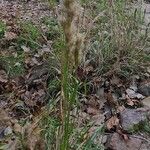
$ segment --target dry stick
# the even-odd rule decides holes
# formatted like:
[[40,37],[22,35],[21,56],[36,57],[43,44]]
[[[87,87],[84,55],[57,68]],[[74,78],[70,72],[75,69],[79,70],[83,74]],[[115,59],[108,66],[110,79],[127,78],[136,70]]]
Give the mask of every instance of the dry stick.
[[64,32],[66,45],[66,49],[63,51],[62,66],[62,85],[61,90],[62,94],[61,107],[61,113],[63,126],[62,129],[64,135],[62,143],[62,149],[68,149],[69,143],[69,132],[68,134],[69,128],[69,115],[71,107],[70,105],[71,105],[68,100],[69,100],[67,85],[69,81],[67,80],[69,79],[68,76],[70,72],[71,74],[73,68],[78,66],[79,60],[79,54],[81,51],[83,45],[82,45],[84,40],[83,35],[78,32],[80,32],[79,27],[79,22],[75,22],[75,21],[79,21],[77,10],[78,10],[78,6],[76,0],[64,0],[62,3],[62,14],[60,22],[62,26]]
[[[80,15],[79,17],[77,10],[78,12],[78,6],[76,1],[74,0],[64,0],[61,4],[62,9],[62,13],[61,18],[59,14],[58,14],[60,21],[60,25],[61,23],[64,33],[65,37],[66,45],[67,46],[64,52],[63,52],[65,56],[64,57],[62,61],[64,61],[69,64],[67,64],[70,71],[75,67],[77,67],[80,61],[79,59],[79,55],[81,51],[83,45],[84,37],[81,33],[80,35],[79,23],[81,22],[77,22],[77,23],[74,21],[79,21]],[[64,90],[62,89],[62,97],[64,97],[64,93],[63,92]],[[59,12],[57,11],[56,11],[57,13]],[[67,59],[67,61],[64,60]],[[63,103],[62,101],[61,103]],[[64,103],[66,103],[65,101]]]
[[[65,16],[61,16],[61,18],[60,22],[64,31],[65,37],[67,48],[66,47],[65,52],[62,53],[64,53],[63,60],[62,60],[63,62],[64,60],[63,65],[67,65],[68,64],[68,60],[65,61],[66,57],[65,59],[66,56],[67,58],[68,59],[69,54],[67,53],[70,53],[70,49],[72,48],[69,48],[73,45],[70,44],[70,42],[72,39],[72,29],[71,27],[74,16],[74,12],[73,12],[71,7],[70,5],[74,4],[74,0],[72,0],[72,2],[69,0],[63,0],[65,1],[61,4],[62,6],[60,7],[64,7],[62,9],[62,13],[63,11]],[[62,99],[60,103],[61,109],[60,107],[61,111],[61,115],[62,121],[63,123],[64,121],[65,110],[63,110],[67,108],[64,108],[63,103],[65,106],[67,102],[64,91],[64,88],[63,85],[61,90],[62,92]],[[62,70],[62,74],[64,72],[63,68]],[[66,80],[64,78],[64,76],[62,80]],[[68,55],[68,56],[67,56],[64,55]]]

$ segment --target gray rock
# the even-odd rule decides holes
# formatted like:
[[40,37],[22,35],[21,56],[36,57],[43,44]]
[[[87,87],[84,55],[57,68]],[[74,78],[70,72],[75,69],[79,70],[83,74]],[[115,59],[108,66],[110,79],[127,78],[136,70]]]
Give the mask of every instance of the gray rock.
[[120,113],[121,121],[122,128],[127,131],[133,128],[134,125],[138,124],[142,121],[143,121],[147,119],[147,114],[149,110],[145,108],[138,108],[136,109],[126,109]]
[[142,85],[141,84],[138,88],[138,92],[145,96],[150,96],[150,82],[149,82],[147,83],[146,83]]
[[12,128],[9,126],[5,129],[4,134],[6,136],[12,134]]
[[129,98],[133,98],[142,99],[145,97],[141,94],[137,93],[133,90],[131,89],[127,89],[126,92],[128,94]]
[[128,140],[123,139],[122,136],[121,136],[117,133],[113,133],[112,135],[107,138],[106,147],[107,148],[113,150],[149,150],[149,145],[147,145],[149,144],[145,145],[143,139],[142,141],[142,136],[140,140],[140,138],[133,137],[131,136],[130,138],[130,135]]
[[143,100],[142,99],[142,103],[146,106],[150,108],[150,96],[148,97]]

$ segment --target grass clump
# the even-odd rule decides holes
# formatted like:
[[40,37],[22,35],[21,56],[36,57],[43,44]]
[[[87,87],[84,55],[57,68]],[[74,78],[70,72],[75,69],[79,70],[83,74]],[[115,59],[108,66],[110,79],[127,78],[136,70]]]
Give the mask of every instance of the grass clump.
[[44,136],[44,141],[46,142],[45,144],[46,150],[58,149],[57,148],[58,145],[57,141],[59,140],[58,137],[57,133],[60,125],[60,122],[57,118],[48,116],[47,115],[43,117],[42,116],[41,124],[43,129],[44,126],[44,130],[42,132],[43,138]]
[[0,39],[3,38],[4,35],[6,30],[6,26],[1,20],[0,23]]
[[150,136],[150,122],[148,120],[144,120],[146,121],[143,121],[135,125],[134,125],[132,129],[130,129],[130,132],[135,133],[139,133],[143,132],[149,134]]
[[[60,27],[58,22],[54,19],[43,18],[43,23],[48,28],[48,32],[44,33],[47,39],[48,40],[52,40],[52,46],[55,58],[55,55],[60,64],[59,69],[61,76],[61,81],[55,77],[48,85],[48,89],[52,99],[56,100],[55,104],[50,103],[50,108],[46,109],[47,113],[41,120],[41,125],[43,130],[42,133],[46,143],[46,149],[50,150],[51,149],[67,150],[72,149],[81,149],[86,150],[91,149],[95,150],[98,149],[102,149],[102,147],[94,143],[94,141],[98,134],[103,134],[102,130],[100,129],[93,134],[90,138],[84,139],[84,136],[88,133],[88,129],[83,132],[77,131],[76,123],[71,114],[72,110],[76,108],[78,109],[78,101],[80,84],[75,73],[76,68],[82,63],[84,64],[84,54],[86,51],[86,60],[95,64],[96,68],[95,72],[98,74],[103,74],[109,72],[110,70],[114,70],[114,72],[120,73],[127,77],[136,72],[140,64],[143,60],[143,49],[146,41],[144,36],[141,35],[140,26],[143,22],[142,13],[137,10],[127,12],[127,7],[128,5],[125,0],[121,1],[122,0],[106,1],[102,0],[92,1],[82,1],[81,3],[91,15],[92,20],[92,26],[85,35],[80,28],[80,15],[76,12],[80,6],[73,0],[64,0],[62,4],[62,13],[59,20],[62,27]],[[39,46],[39,41],[41,34],[38,28],[31,23],[23,24],[23,32],[20,36],[19,43],[30,47],[37,50]],[[86,39],[86,34],[89,40],[85,47]],[[72,139],[75,134],[76,139],[75,143]],[[85,125],[82,130],[86,129]],[[61,89],[61,95],[59,92]]]
[[40,42],[39,43],[41,36],[41,34],[37,26],[36,26],[31,22],[26,22],[21,24],[21,29],[22,31],[19,37],[18,38],[18,45],[22,46],[20,45],[22,45],[32,48],[34,50],[35,50],[41,47]]
[[61,36],[60,27],[57,20],[53,18],[44,18],[43,17],[42,22],[48,29],[48,30],[45,34],[47,38],[47,40],[55,40],[55,38],[59,38],[57,37]]
[[[86,7],[91,11],[94,17],[97,18],[93,28],[91,31],[90,40],[89,46],[87,54],[87,59],[97,60],[95,62],[97,65],[98,70],[97,71],[101,74],[108,72],[110,70],[114,70],[123,74],[130,74],[136,73],[140,64],[143,60],[143,52],[144,46],[146,42],[145,35],[144,37],[141,33],[141,27],[143,23],[144,14],[141,10],[129,8],[129,3],[126,1],[120,1],[115,0],[111,2],[106,2],[108,1],[100,0],[102,1],[97,1],[96,0],[95,5],[89,2]],[[94,11],[89,9],[91,8],[94,7]]]
[[[80,27],[80,15],[76,12],[80,6],[73,0],[64,0],[61,4],[62,9],[61,10],[62,14],[59,16],[59,20],[62,27],[61,40],[58,38],[54,43],[54,49],[59,50],[59,55],[61,66],[61,94],[59,103],[60,107],[59,115],[60,117],[60,123],[55,129],[55,124],[49,122],[50,131],[50,135],[52,135],[50,130],[54,129],[57,133],[58,140],[55,139],[57,145],[55,148],[63,150],[74,149],[102,149],[93,142],[97,134],[96,133],[92,136],[83,142],[80,138],[75,142],[71,143],[72,135],[75,135],[76,129],[77,127],[74,120],[71,115],[73,108],[78,108],[78,104],[77,102],[80,85],[74,72],[78,66],[82,63],[84,64],[84,54],[86,51],[86,61],[94,63],[95,67],[95,72],[98,74],[103,74],[109,72],[110,70],[114,73],[116,72],[122,74],[127,77],[137,72],[140,64],[143,60],[143,52],[144,46],[146,41],[144,36],[141,33],[140,27],[143,22],[143,13],[138,10],[132,10],[128,8],[128,4],[125,0],[121,1],[122,0],[106,1],[102,0],[90,1],[82,1],[81,3],[87,10],[90,15],[92,19],[91,25],[85,35],[83,31]],[[51,31],[48,37],[53,40],[54,38],[58,36],[57,32],[60,29],[56,22],[50,21],[44,22],[48,25],[51,30],[57,31],[54,33]],[[85,130],[84,134],[78,133],[82,136],[88,132]],[[99,134],[102,134],[102,131],[100,130]],[[86,41],[88,38],[88,42]],[[87,44],[85,47],[85,43]],[[54,127],[50,127],[51,125]],[[77,147],[74,145],[78,145]]]
[[11,56],[0,56],[0,62],[3,62],[5,69],[6,70],[8,75],[11,77],[12,77],[16,76],[21,75],[25,72],[24,65],[24,58],[23,54],[18,55],[17,57]]

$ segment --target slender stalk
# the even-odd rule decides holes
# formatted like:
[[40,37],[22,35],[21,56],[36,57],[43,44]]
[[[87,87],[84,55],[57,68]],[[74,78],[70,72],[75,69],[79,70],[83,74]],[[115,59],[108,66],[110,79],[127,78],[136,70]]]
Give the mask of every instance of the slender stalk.
[[60,22],[62,26],[64,33],[65,37],[66,47],[63,51],[62,54],[62,90],[61,88],[62,94],[62,105],[61,109],[62,123],[63,127],[62,128],[62,138],[60,150],[68,150],[70,146],[69,145],[69,141],[71,129],[70,114],[71,109],[74,99],[75,101],[76,95],[76,90],[77,90],[76,86],[73,85],[73,91],[70,91],[69,86],[73,81],[71,80],[70,73],[71,75],[73,71],[72,69],[79,64],[79,52],[80,52],[83,40],[79,32],[78,27],[75,23],[75,19],[77,18],[77,4],[75,0],[64,0],[62,3],[62,14]]

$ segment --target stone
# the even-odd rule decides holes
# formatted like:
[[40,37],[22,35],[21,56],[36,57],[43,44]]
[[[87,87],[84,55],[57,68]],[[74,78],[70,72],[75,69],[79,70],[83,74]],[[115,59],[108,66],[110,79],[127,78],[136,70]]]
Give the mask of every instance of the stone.
[[124,111],[120,112],[121,123],[123,130],[129,131],[129,130],[133,128],[133,126],[140,123],[141,122],[146,120],[147,118],[148,109],[144,108],[140,109],[142,108],[139,108],[135,109],[125,109]]
[[142,150],[149,150],[144,146],[143,145],[143,140],[139,138],[132,137],[132,136],[127,139],[128,140],[122,139],[124,138],[117,133],[114,133],[108,138],[107,139],[106,145],[105,145],[107,149],[116,150],[138,150],[142,147],[146,148]]
[[143,100],[142,101],[142,102],[144,105],[149,107],[150,109],[150,96],[148,97]]
[[131,89],[127,89],[126,92],[128,94],[129,98],[132,98],[143,99],[144,97],[142,94],[138,93]]
[[6,136],[12,134],[12,129],[9,125],[4,131],[4,135]]
[[150,96],[150,82],[143,84],[138,87],[138,92],[145,96]]

